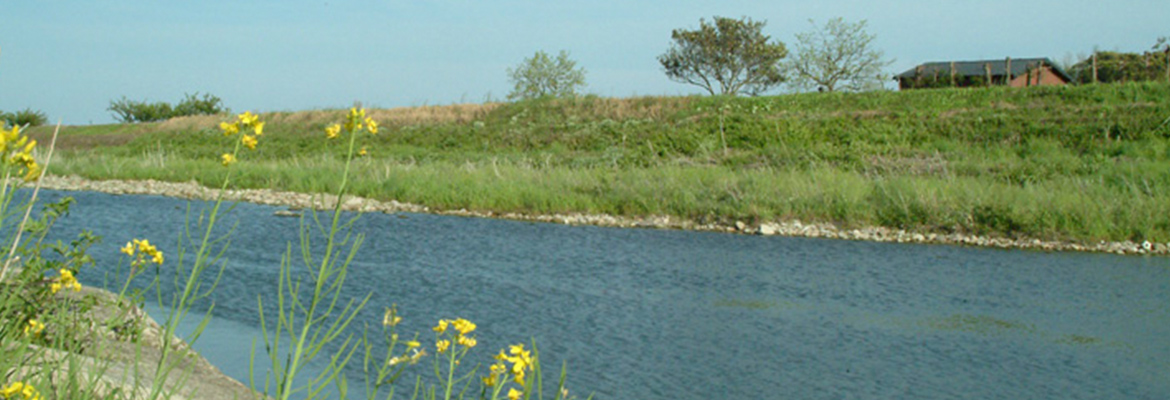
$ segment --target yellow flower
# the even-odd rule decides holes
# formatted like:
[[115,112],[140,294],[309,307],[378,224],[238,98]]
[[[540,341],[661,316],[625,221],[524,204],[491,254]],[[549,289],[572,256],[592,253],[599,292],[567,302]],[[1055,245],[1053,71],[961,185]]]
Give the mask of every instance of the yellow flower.
[[437,352],[441,354],[442,353],[443,353],[449,348],[450,344],[451,344],[449,340],[440,340],[436,342],[436,344]]
[[358,120],[365,119],[365,112],[364,107],[360,109],[356,107],[352,107],[349,113],[349,118],[352,120]]
[[468,348],[476,347],[475,346],[477,343],[476,339],[472,337],[468,337],[460,335],[457,339],[458,344]]
[[242,137],[242,144],[246,147],[251,150],[255,150],[257,143],[257,139],[253,136],[244,134]]
[[367,128],[367,129],[371,134],[375,134],[375,136],[378,132],[378,124],[371,118],[366,118],[365,121]]
[[334,124],[329,126],[325,130],[327,139],[336,139],[339,135],[342,127],[338,124]]
[[228,166],[236,162],[237,160],[235,156],[231,154],[227,153],[226,153],[221,156],[221,162],[223,166]]
[[454,328],[462,335],[465,335],[475,330],[477,325],[465,319],[459,318],[461,319],[456,319],[453,323]]
[[239,120],[242,125],[247,126],[251,126],[258,122],[258,116],[249,112],[251,111],[247,111],[238,115]]
[[417,341],[411,340],[413,341],[409,341],[405,342],[406,347],[409,348],[416,348],[420,346],[420,343]]
[[150,244],[148,239],[133,239],[131,243],[127,243],[127,246],[121,249],[122,252],[130,255],[134,255],[136,247],[138,255],[136,260],[132,262],[131,266],[140,266],[146,262],[145,257],[151,257],[150,261],[160,265],[164,262],[164,258],[163,253],[159,250],[154,245]]
[[59,269],[59,277],[55,279],[50,285],[51,292],[55,294],[62,289],[72,289],[75,291],[81,291],[81,285],[76,279],[71,271],[66,269]]
[[18,381],[13,383],[2,389],[0,389],[0,397],[9,400],[14,400],[18,399],[25,400],[41,400],[41,396],[32,385],[27,384]]
[[224,136],[230,136],[235,134],[239,132],[240,126],[236,123],[220,122],[219,126],[222,131]]
[[438,325],[433,328],[434,331],[440,334],[444,333],[446,330],[448,326],[448,320],[439,320]]
[[[11,130],[7,131],[0,129],[0,152],[7,152],[9,147],[9,142],[15,142],[19,137],[19,126],[13,126]],[[16,145],[12,147],[16,147],[20,145]]]
[[368,154],[367,149],[364,145],[359,151],[358,154],[360,156],[365,156]]
[[41,167],[34,162],[27,166],[27,172],[23,178],[26,182],[30,182],[38,180],[40,176],[41,171]]
[[387,327],[391,327],[395,326],[400,323],[402,319],[397,313],[396,305],[392,305],[392,306],[385,309],[383,320],[382,324]]
[[482,380],[485,386],[490,387],[494,387],[496,383],[497,377],[496,375],[490,375],[488,376],[482,377]]
[[509,400],[517,400],[521,397],[523,393],[519,391],[518,391],[514,388],[510,388],[508,393],[507,396]]
[[262,121],[260,122],[255,123],[253,129],[256,136],[262,136],[263,134],[263,129],[265,124],[266,123]]
[[19,152],[12,155],[9,160],[9,165],[28,167],[35,164],[35,160],[29,153],[23,152]]
[[41,334],[45,328],[45,325],[35,319],[30,319],[27,325],[24,329],[24,334],[28,336],[33,336]]

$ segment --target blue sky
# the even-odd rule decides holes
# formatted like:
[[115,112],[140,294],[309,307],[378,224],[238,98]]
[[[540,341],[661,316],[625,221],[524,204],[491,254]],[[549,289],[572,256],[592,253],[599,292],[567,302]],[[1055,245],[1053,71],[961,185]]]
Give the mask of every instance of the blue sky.
[[671,29],[697,27],[700,19],[718,15],[766,20],[765,33],[790,45],[795,35],[838,15],[849,21],[868,20],[868,31],[877,36],[875,46],[895,61],[888,70],[895,74],[922,62],[1012,57],[1049,57],[1058,62],[1095,49],[1144,52],[1161,36],[1170,36],[1170,0],[1060,1],[954,0],[918,1],[662,1],[612,0],[310,1],[34,1],[0,0],[0,110],[36,109],[68,124],[108,123],[114,120],[106,109],[111,101],[125,96],[133,100],[178,102],[187,93],[213,93],[235,111],[285,111],[347,107],[357,100],[370,107],[433,105],[504,99],[510,89],[505,70],[541,49],[552,54],[564,49],[588,71],[586,92],[609,97],[697,94],[703,90],[667,80],[655,58],[669,47]]

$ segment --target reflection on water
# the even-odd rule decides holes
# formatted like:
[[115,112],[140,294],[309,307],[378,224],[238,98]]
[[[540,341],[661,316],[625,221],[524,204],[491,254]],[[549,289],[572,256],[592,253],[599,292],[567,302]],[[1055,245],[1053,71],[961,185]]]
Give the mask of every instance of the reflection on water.
[[[1170,398],[1170,380],[1165,379],[1170,353],[1170,259],[994,250],[932,245],[908,245],[656,230],[597,228],[425,215],[366,215],[353,227],[367,238],[352,266],[347,296],[374,295],[359,324],[378,325],[383,307],[395,303],[405,319],[400,329],[430,339],[430,327],[440,318],[464,317],[479,324],[478,362],[508,344],[537,340],[546,366],[568,361],[570,391],[603,399],[822,398],[896,399],[915,398]],[[196,347],[229,374],[246,382],[248,352],[257,327],[257,298],[273,295],[281,254],[295,235],[298,219],[273,217],[274,207],[241,204],[228,217],[238,223],[222,280],[214,297],[216,322]],[[55,234],[67,239],[84,227],[107,239],[91,252],[102,265],[113,265],[119,243],[143,236],[171,252],[186,213],[186,201],[157,197],[51,192],[45,197],[74,196],[78,201],[71,216],[62,221]]]

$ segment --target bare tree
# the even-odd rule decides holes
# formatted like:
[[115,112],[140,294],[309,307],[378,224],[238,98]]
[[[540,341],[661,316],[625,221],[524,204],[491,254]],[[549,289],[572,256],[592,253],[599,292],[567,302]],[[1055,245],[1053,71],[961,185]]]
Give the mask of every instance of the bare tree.
[[770,42],[770,37],[761,33],[765,22],[754,22],[747,18],[735,19],[715,16],[712,25],[701,19],[697,30],[672,30],[673,43],[669,50],[658,58],[668,78],[675,81],[700,86],[712,94],[736,95],[741,92],[753,95],[759,94],[782,83],[784,78],[779,69],[779,61],[788,53],[783,43],[778,41]]
[[872,90],[881,88],[886,78],[883,70],[893,62],[883,59],[883,52],[872,48],[875,37],[865,31],[867,22],[863,20],[854,24],[848,23],[839,17],[830,20],[822,27],[816,27],[813,21],[814,29],[808,32],[796,34],[795,53],[787,66],[794,75],[791,84],[799,90],[854,91]]

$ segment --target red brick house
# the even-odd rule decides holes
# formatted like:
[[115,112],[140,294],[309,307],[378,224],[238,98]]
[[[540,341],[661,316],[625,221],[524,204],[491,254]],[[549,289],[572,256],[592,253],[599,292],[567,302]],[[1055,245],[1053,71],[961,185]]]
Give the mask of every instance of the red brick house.
[[1007,58],[998,60],[934,62],[922,64],[894,77],[899,83],[899,90],[938,87],[1005,86],[1015,87],[1058,85],[1064,85],[1072,81],[1071,76],[1046,58],[1028,58],[1018,59]]

